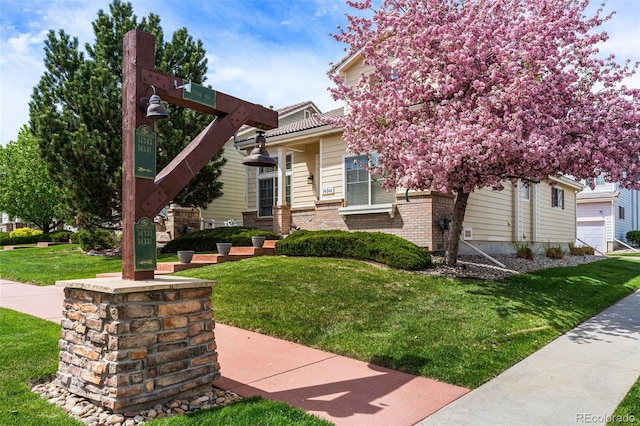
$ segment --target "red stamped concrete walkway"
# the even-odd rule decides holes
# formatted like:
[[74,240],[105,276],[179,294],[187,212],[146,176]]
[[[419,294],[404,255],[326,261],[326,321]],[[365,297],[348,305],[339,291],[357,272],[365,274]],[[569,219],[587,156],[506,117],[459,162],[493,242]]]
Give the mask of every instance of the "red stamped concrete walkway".
[[[268,399],[284,401],[330,421],[339,426],[361,425],[408,426],[414,425],[461,396],[467,393],[467,389],[383,368],[370,364],[229,326],[217,324],[215,332],[222,377],[213,383],[216,387],[233,391],[243,396],[260,395]],[[56,287],[40,287],[0,279],[0,306],[59,323],[62,318],[63,289]]]

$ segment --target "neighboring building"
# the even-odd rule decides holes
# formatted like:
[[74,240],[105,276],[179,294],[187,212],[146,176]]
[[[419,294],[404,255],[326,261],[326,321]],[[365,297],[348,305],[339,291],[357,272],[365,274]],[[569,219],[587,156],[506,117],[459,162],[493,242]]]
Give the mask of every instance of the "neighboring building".
[[9,217],[9,215],[5,213],[0,213],[0,232],[6,232],[10,233],[16,229],[27,226],[22,219]]
[[595,186],[592,190],[589,185],[577,196],[577,235],[578,239],[604,253],[612,251],[621,246],[616,240],[628,243],[625,236],[628,231],[640,229],[640,191],[621,189],[617,183],[606,183],[602,177],[598,177],[595,182]]

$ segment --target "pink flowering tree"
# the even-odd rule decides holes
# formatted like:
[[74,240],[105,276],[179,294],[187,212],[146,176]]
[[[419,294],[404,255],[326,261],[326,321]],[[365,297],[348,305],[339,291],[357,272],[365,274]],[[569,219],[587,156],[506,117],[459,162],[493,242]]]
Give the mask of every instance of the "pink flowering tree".
[[612,56],[604,59],[598,56],[598,44],[607,40],[607,34],[596,30],[611,15],[602,17],[602,8],[591,17],[585,17],[588,0],[382,0],[377,9],[372,10],[371,0],[346,2],[357,12],[349,16],[349,25],[333,37],[346,44],[350,55],[359,55],[373,72],[361,75],[357,84],[347,85],[337,73],[333,75],[332,97],[346,101],[349,107],[347,115],[333,123],[343,126],[349,152],[361,154],[377,153],[378,161],[373,172],[385,179],[384,187],[439,191],[456,196],[445,260],[450,265],[456,264],[460,236],[469,194],[487,186],[499,190],[506,184],[543,181],[550,176],[570,175],[579,180],[604,175],[606,181],[618,181],[626,188],[640,188],[640,90],[623,86],[622,81],[636,72],[638,64],[619,65]]

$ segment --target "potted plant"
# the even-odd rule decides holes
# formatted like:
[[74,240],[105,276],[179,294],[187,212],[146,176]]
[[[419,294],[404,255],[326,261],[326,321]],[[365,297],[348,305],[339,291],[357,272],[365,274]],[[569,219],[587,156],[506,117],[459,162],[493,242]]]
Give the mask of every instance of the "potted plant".
[[176,252],[181,263],[185,263],[187,264],[191,262],[194,254],[194,250],[181,250]]
[[261,235],[256,235],[258,236],[252,236],[251,238],[253,247],[258,248],[262,248],[264,243],[266,239],[266,237]]
[[219,254],[222,255],[228,255],[232,246],[232,243],[228,242],[219,242],[217,243],[216,244],[216,248]]

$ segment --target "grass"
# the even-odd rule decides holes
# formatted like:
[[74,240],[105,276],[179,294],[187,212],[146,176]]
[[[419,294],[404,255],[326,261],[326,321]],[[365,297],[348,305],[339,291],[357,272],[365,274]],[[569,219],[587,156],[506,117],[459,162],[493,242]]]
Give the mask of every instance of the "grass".
[[[0,250],[0,274],[3,278],[21,282],[33,283],[39,285],[52,285],[58,280],[64,280],[93,277],[100,273],[119,272],[122,268],[122,263],[120,258],[100,256],[90,256],[83,253],[77,244],[63,245],[41,248],[35,247],[31,248],[11,250]],[[158,260],[170,261],[177,260],[177,256],[167,254],[158,256]]]
[[56,324],[12,311],[0,308],[0,424],[9,426],[72,425],[81,425],[56,406],[50,404],[30,390],[29,381],[44,379],[57,371],[58,348],[57,343],[60,335],[60,326]]
[[[79,426],[83,424],[73,419],[57,406],[49,403],[30,390],[30,382],[47,378],[56,373],[58,356],[58,340],[60,336],[60,325],[9,310],[0,308],[0,424],[7,426]],[[255,426],[253,425],[274,426],[304,425],[309,426],[326,426],[332,424],[281,402],[270,401],[259,397],[251,397],[226,406],[203,410],[191,414],[146,422],[148,426],[213,425]]]
[[375,364],[471,388],[477,387],[572,328],[640,287],[640,262],[616,258],[570,268],[551,269],[516,276],[500,281],[457,280],[395,270],[381,269],[356,260],[314,258],[258,257],[242,261],[185,271],[180,275],[216,280],[219,285],[214,289],[213,304],[217,321],[281,338]]
[[[625,425],[636,424],[637,421],[640,425],[640,377],[626,396],[617,408],[612,416],[612,421],[607,424],[611,425]],[[633,417],[634,421],[630,421]]]
[[609,254],[609,256],[626,257],[640,257],[640,252],[629,252],[627,253],[613,253]]

